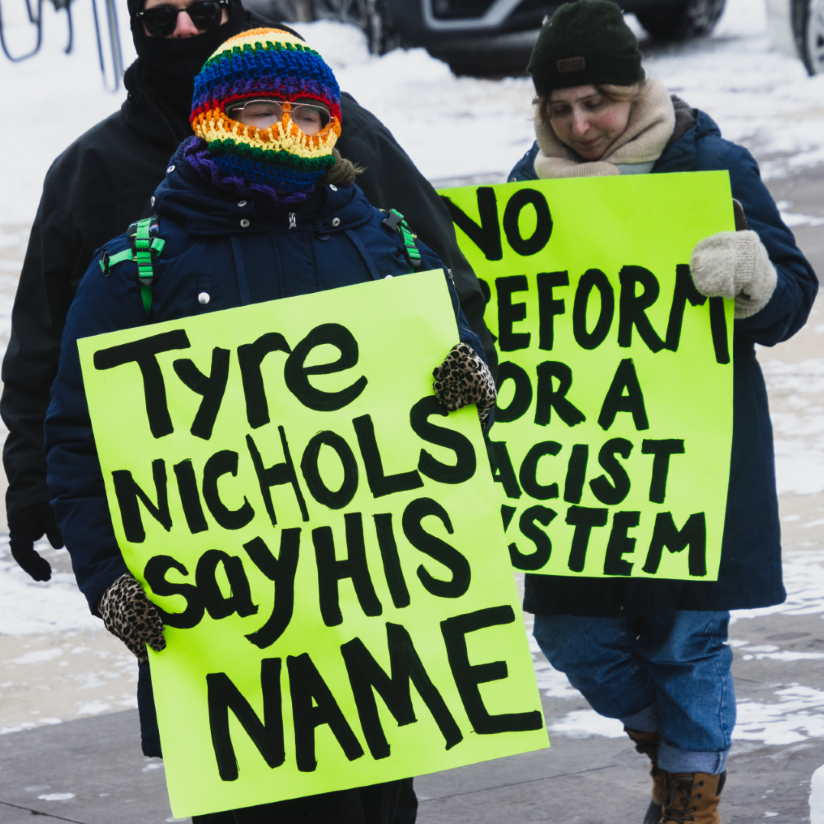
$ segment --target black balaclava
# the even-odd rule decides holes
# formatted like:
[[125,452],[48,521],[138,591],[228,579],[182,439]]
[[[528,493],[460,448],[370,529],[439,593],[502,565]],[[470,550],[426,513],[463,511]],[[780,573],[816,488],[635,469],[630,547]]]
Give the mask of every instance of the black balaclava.
[[167,103],[176,117],[187,123],[190,114],[193,94],[194,78],[211,55],[224,41],[248,28],[245,11],[239,0],[231,0],[228,9],[228,21],[219,27],[189,38],[173,38],[151,37],[146,34],[140,21],[135,15],[143,7],[145,0],[128,0],[131,28],[138,59],[128,73],[134,72],[139,85],[150,87],[158,97]]

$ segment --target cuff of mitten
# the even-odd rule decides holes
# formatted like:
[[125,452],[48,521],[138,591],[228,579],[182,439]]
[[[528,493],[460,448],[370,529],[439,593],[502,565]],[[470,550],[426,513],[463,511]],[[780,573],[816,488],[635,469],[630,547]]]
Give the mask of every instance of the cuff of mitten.
[[103,588],[103,589],[94,601],[89,600],[92,610],[92,615],[96,615],[99,618],[105,618],[106,605],[105,602],[111,594],[114,585],[121,582],[123,578],[132,577],[132,573],[127,570],[112,578]]
[[103,619],[103,614],[100,609],[101,603],[106,595],[114,585],[123,578],[131,575],[123,562],[123,569],[113,569],[104,576],[99,576],[95,582],[94,594],[90,591],[86,593],[90,606],[92,614]]
[[738,270],[738,232],[721,232],[700,241],[693,250],[690,261],[691,272],[697,291],[706,296],[718,296],[730,299],[735,297],[735,281]]
[[777,285],[777,273],[762,242],[756,233],[752,231],[736,232],[735,303],[735,319],[742,319],[751,317],[767,305]]
[[757,250],[761,243],[757,234],[752,229],[734,233],[733,238],[735,254],[734,279],[734,294],[737,295],[751,283],[756,264]]

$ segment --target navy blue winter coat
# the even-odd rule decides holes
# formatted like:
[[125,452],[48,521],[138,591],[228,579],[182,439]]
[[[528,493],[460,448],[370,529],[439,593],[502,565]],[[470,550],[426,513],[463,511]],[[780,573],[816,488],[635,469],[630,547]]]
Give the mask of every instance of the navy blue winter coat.
[[[62,340],[60,362],[45,423],[45,444],[51,502],[71,558],[77,581],[93,612],[104,590],[128,570],[118,549],[108,508],[85,397],[76,341],[83,337],[256,303],[331,289],[411,272],[399,234],[381,224],[386,215],[371,205],[356,185],[321,187],[293,212],[227,193],[204,181],[184,160],[179,149],[153,199],[161,236],[167,243],[155,264],[151,311],[147,317],[141,298],[134,262],[118,263],[105,278],[99,264],[104,250],[113,256],[130,245],[125,233],[102,247],[81,282],[68,315]],[[161,755],[147,667],[142,666],[138,692],[145,755]],[[448,277],[460,338],[484,357],[480,342],[466,322]],[[421,243],[422,270],[442,268],[440,259]],[[210,296],[206,304],[197,299],[202,292]]]
[[[741,202],[750,228],[758,234],[777,272],[777,288],[766,307],[751,317],[734,322],[733,354],[734,370],[733,436],[729,490],[719,577],[717,582],[658,581],[623,579],[578,579],[527,574],[524,607],[532,613],[609,617],[646,614],[675,610],[724,610],[763,607],[783,602],[787,596],[782,581],[780,535],[771,424],[765,382],[755,354],[755,343],[769,347],[791,338],[805,323],[818,290],[817,277],[779,216],[779,211],[761,179],[757,164],[746,149],[722,138],[719,128],[709,116],[675,98],[676,132],[654,167],[652,173],[729,170],[733,197]],[[539,151],[537,143],[511,171],[509,181],[536,180],[534,161]]]

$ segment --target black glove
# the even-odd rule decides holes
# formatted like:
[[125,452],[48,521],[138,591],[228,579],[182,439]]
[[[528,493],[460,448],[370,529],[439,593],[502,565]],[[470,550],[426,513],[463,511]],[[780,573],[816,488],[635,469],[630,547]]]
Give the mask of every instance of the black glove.
[[48,581],[51,577],[51,566],[34,550],[33,543],[45,535],[54,549],[59,549],[65,546],[51,506],[48,502],[42,502],[25,508],[9,516],[8,521],[11,553],[18,565],[36,581]]
[[476,404],[480,422],[485,425],[496,400],[496,391],[493,378],[487,366],[469,345],[460,342],[454,346],[442,364],[433,371],[434,380],[433,387],[439,402],[451,412],[470,404]]
[[166,648],[163,622],[157,609],[149,600],[138,581],[131,574],[125,573],[107,588],[101,597],[97,608],[107,630],[121,640],[136,657],[144,663],[148,661],[146,650],[147,643],[156,653]]

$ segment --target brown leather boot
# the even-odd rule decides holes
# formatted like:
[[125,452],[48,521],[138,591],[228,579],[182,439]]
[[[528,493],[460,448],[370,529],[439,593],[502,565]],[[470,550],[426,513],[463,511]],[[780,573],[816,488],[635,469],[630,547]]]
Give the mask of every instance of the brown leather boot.
[[721,818],[718,809],[721,794],[726,778],[726,772],[716,775],[701,773],[672,773],[664,772],[666,783],[666,796],[660,824],[721,824]]
[[634,743],[637,752],[650,758],[651,764],[650,773],[653,781],[651,802],[645,816],[643,824],[659,824],[666,795],[666,783],[663,771],[659,769],[657,765],[660,736],[657,731],[649,732],[636,731],[625,727],[625,731]]

